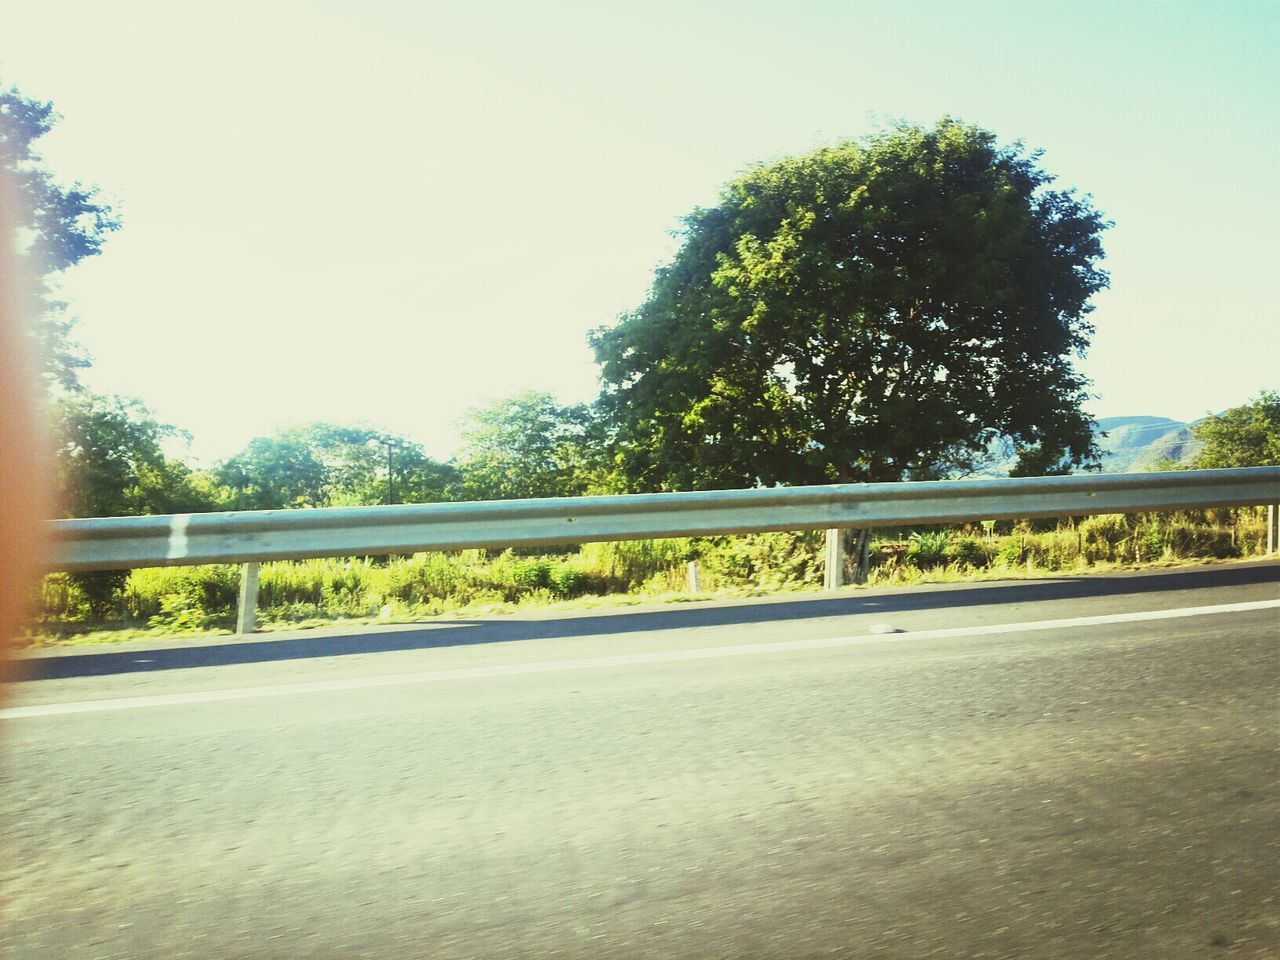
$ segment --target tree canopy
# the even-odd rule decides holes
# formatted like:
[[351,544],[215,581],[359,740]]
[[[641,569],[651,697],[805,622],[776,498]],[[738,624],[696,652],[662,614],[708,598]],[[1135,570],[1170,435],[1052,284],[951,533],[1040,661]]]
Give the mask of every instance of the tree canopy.
[[392,445],[391,463],[395,502],[433,502],[453,498],[458,479],[455,468],[427,457],[419,444],[366,427],[312,423],[251,440],[244,450],[219,464],[214,473],[226,489],[230,509],[265,509],[382,504],[387,503],[393,487],[388,482],[386,444]]
[[76,183],[60,183],[46,167],[34,144],[54,127],[58,118],[50,103],[29,99],[14,89],[0,87],[0,167],[10,192],[0,200],[10,208],[5,219],[17,229],[16,245],[23,279],[15,303],[21,315],[32,319],[33,331],[40,348],[46,378],[65,387],[78,387],[77,372],[90,362],[69,335],[73,322],[57,296],[56,279],[61,272],[99,251],[108,233],[118,228],[119,220],[95,189]]
[[77,391],[58,396],[51,404],[51,417],[56,442],[53,455],[54,479],[65,515],[77,517],[95,517],[194,512],[218,509],[222,496],[209,476],[194,472],[179,460],[168,458],[161,447],[165,441],[182,435],[180,430],[158,421],[141,402]]
[[466,499],[487,500],[584,495],[594,483],[594,452],[599,448],[590,440],[591,413],[583,405],[562,405],[549,393],[528,391],[471,411],[463,435],[463,445],[458,458],[462,496]]
[[888,132],[757,167],[726,186],[717,205],[686,216],[682,246],[671,264],[659,269],[647,301],[591,337],[604,385],[600,404],[613,425],[615,462],[633,490],[921,479],[973,468],[993,441],[1003,439],[1023,453],[1022,472],[1057,472],[1096,461],[1090,416],[1082,410],[1088,384],[1071,363],[1090,343],[1090,297],[1107,285],[1100,234],[1109,225],[1087,197],[1049,188],[1054,180],[1020,144],[1002,146],[986,131],[946,117],[931,129],[902,123]]
[[1254,401],[1205,418],[1191,427],[1192,434],[1202,446],[1192,465],[1197,468],[1219,468],[1280,465],[1280,391],[1262,391]]

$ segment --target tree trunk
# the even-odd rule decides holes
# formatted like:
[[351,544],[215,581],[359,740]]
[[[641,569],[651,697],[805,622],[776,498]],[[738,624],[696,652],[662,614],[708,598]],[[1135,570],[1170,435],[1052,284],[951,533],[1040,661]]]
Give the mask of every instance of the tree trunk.
[[869,570],[869,551],[870,529],[845,529],[844,534],[844,578],[847,583],[862,584],[867,582]]

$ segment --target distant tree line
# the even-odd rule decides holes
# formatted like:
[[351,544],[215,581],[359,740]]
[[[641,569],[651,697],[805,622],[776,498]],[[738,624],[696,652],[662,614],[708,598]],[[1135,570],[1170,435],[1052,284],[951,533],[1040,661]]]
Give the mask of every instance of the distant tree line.
[[561,405],[549,394],[528,392],[473,410],[466,420],[462,450],[451,461],[434,460],[413,440],[368,427],[315,422],[252,439],[241,451],[206,470],[195,470],[164,453],[164,444],[183,432],[159,421],[139,402],[78,391],[54,399],[56,479],[67,516],[117,516],[161,513],[275,509],[582,495],[602,488],[604,472],[590,439],[586,407]]

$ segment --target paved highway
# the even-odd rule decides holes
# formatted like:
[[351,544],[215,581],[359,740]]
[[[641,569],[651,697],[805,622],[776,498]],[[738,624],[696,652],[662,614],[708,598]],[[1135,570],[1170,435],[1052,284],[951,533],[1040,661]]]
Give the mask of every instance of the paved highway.
[[1,951],[8,958],[570,958],[1273,957],[1280,955],[1280,564],[1260,562],[1169,572],[627,610],[554,618],[501,619],[238,642],[144,644],[33,657],[0,716],[0,808],[5,838]]

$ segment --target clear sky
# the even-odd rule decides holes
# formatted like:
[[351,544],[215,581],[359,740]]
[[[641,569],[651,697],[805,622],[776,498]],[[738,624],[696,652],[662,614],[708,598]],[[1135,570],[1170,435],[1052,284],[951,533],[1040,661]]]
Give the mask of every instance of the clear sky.
[[1280,140],[1280,3],[669,2],[601,3],[224,0],[212,5],[155,0],[9,2],[0,29],[0,82],[54,103],[65,119],[44,142],[48,164],[62,176],[98,184],[125,219],[101,256],[73,269],[64,286],[96,364],[85,380],[95,389],[141,397],[161,417],[194,433],[193,455],[207,463],[282,425],[314,419],[370,423],[416,438],[438,457],[453,452],[458,420],[470,406],[533,387],[576,401],[595,396],[595,371],[585,334],[643,300],[654,267],[672,253],[677,220],[746,166],[866,132],[896,117],[930,123],[945,112],[1044,150],[1043,167],[1092,196],[1116,225],[1105,237],[1113,288],[1096,298],[1094,346],[1082,368],[1095,382],[1094,415],[1153,414],[1189,420],[1280,386],[1280,311],[1277,307]]

